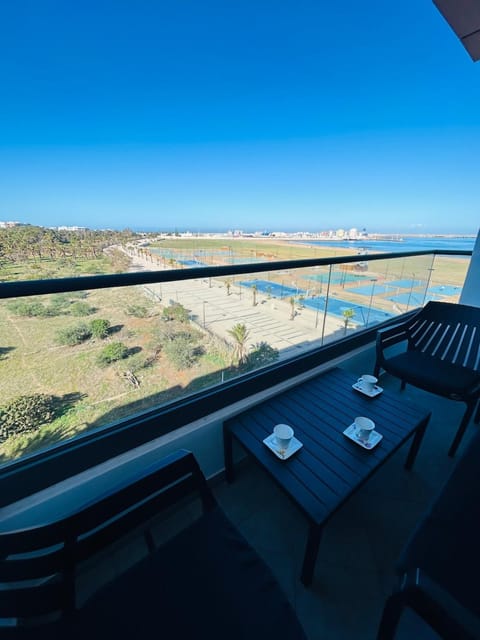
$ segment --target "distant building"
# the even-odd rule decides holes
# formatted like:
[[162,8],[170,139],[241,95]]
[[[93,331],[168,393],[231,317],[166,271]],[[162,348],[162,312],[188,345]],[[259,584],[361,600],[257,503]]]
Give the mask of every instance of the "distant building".
[[18,226],[25,226],[24,223],[21,223],[17,221],[0,221],[0,228],[10,228]]

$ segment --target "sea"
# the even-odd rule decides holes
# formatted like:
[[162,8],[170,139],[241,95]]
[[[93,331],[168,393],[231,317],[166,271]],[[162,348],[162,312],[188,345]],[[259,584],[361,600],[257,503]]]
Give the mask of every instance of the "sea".
[[339,248],[355,249],[360,253],[394,253],[412,251],[430,251],[439,250],[472,251],[475,243],[476,237],[436,237],[409,236],[401,238],[388,240],[384,239],[371,239],[367,238],[353,241],[325,240],[291,241],[296,243]]

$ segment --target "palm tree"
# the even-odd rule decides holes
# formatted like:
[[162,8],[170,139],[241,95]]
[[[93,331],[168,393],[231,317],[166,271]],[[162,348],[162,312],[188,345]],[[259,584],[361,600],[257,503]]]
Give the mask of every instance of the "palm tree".
[[344,335],[346,335],[348,327],[349,321],[354,317],[355,313],[354,309],[350,308],[351,309],[344,309],[342,312],[344,320]]
[[245,324],[241,323],[237,323],[227,332],[235,339],[234,348],[231,361],[241,365],[247,360],[247,352],[246,343],[249,337],[249,333]]
[[289,302],[291,307],[290,320],[294,320],[295,314],[295,301],[294,297],[290,297]]

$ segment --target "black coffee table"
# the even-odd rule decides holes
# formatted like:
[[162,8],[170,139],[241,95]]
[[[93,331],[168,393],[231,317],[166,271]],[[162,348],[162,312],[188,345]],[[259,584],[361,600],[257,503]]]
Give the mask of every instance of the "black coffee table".
[[[336,367],[323,374],[279,394],[224,422],[224,446],[226,477],[228,482],[233,482],[234,476],[232,442],[234,438],[254,457],[305,514],[309,522],[309,532],[300,580],[307,586],[311,584],[323,526],[342,505],[408,438],[413,437],[405,465],[408,470],[412,467],[431,414],[423,409],[406,402],[400,393],[387,390],[375,398],[369,398],[352,389],[352,384],[356,382],[355,376]],[[278,423],[287,423],[294,428],[296,438],[303,443],[303,447],[287,460],[279,460],[262,442]],[[356,416],[367,416],[375,422],[377,431],[384,437],[376,447],[368,451],[346,437],[343,432],[353,421]]]

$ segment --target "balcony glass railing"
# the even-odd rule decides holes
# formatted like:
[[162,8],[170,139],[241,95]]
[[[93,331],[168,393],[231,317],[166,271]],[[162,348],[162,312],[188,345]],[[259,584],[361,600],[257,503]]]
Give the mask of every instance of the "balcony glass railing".
[[433,300],[458,301],[469,262],[467,251],[461,255],[416,253],[253,263],[267,256],[243,256],[243,264],[237,264],[231,251],[225,254],[226,266],[204,267],[209,258],[205,254],[195,268],[176,268],[186,256],[157,254],[143,249],[143,257],[162,270],[115,275],[4,283],[0,285],[1,366],[3,373],[0,437],[0,456],[3,463],[71,438],[169,404],[195,393],[231,382],[265,366],[282,363],[371,328]]

